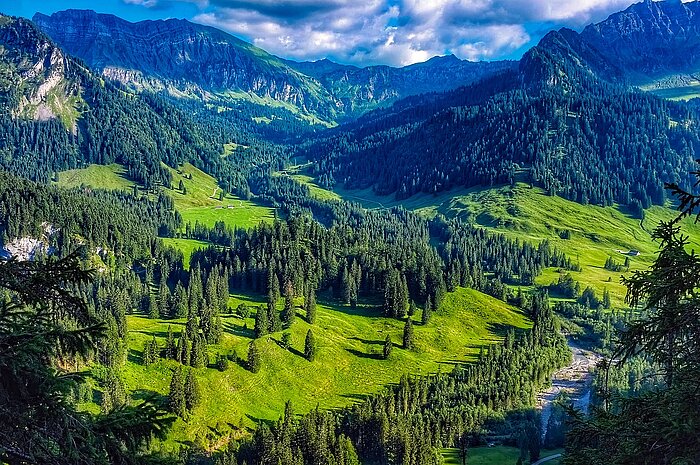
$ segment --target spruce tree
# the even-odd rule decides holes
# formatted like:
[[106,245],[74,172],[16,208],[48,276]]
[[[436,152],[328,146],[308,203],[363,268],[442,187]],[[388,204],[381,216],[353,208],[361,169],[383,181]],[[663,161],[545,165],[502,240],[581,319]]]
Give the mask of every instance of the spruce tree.
[[411,318],[407,318],[404,328],[403,335],[403,347],[408,350],[412,349],[414,345],[414,334],[412,320]]
[[157,319],[161,317],[157,300],[156,301],[156,296],[149,292],[147,299],[147,311],[149,318],[153,319]]
[[255,337],[259,338],[269,333],[269,329],[268,314],[265,308],[261,306],[258,306],[255,317],[255,325],[254,329]]
[[317,350],[315,339],[313,332],[309,329],[306,336],[305,342],[304,355],[307,360],[312,361],[316,358]]
[[294,321],[296,314],[296,310],[293,303],[293,295],[287,294],[285,297],[285,304],[284,309],[282,315],[282,322],[284,323],[284,327],[289,328],[291,327]]
[[203,368],[207,366],[208,362],[208,354],[206,341],[201,334],[197,333],[193,339],[192,343],[191,358],[191,366],[197,368]]
[[393,346],[393,344],[390,335],[387,335],[385,341],[383,349],[383,357],[385,360],[389,358],[391,354]]
[[186,318],[188,315],[188,303],[187,292],[183,285],[179,281],[175,288],[175,291],[173,295],[173,310],[175,318]]
[[171,325],[168,325],[167,337],[164,352],[165,358],[173,360],[177,358],[177,349],[175,340],[173,332]]
[[198,382],[193,370],[189,368],[187,375],[184,385],[184,391],[185,405],[187,410],[191,411],[198,406],[201,400],[201,392],[199,387]]
[[309,289],[305,299],[304,306],[306,315],[306,319],[309,324],[314,324],[316,320],[316,304],[315,291],[309,285]]
[[261,367],[261,362],[260,355],[254,339],[249,344],[248,351],[247,366],[249,370],[253,373],[258,373]]
[[181,364],[186,365],[190,364],[191,355],[190,344],[187,335],[186,331],[182,331],[178,340],[178,346],[177,350],[178,354],[178,360]]
[[170,384],[170,388],[168,396],[168,405],[171,412],[181,417],[185,417],[185,410],[186,406],[184,385],[184,381],[181,368],[177,367],[173,372]]

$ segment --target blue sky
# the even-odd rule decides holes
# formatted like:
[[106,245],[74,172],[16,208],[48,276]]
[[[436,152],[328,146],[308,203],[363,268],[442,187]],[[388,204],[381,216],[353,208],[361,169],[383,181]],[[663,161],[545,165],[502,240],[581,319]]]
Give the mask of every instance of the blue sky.
[[587,24],[604,19],[611,13],[621,10],[632,4],[634,0],[39,0],[3,0],[0,11],[6,14],[30,17],[37,11],[48,14],[70,8],[93,9],[99,12],[115,14],[130,21],[176,17],[214,26],[232,33],[276,55],[297,60],[314,60],[326,57],[340,62],[361,65],[376,64],[403,65],[424,61],[435,55],[454,54],[460,58],[474,60],[517,59],[549,30],[565,26],[579,30]]

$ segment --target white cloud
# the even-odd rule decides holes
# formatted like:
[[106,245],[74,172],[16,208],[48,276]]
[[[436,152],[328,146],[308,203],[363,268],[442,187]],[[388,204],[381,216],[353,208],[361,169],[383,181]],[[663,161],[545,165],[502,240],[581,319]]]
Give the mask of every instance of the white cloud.
[[[626,8],[634,0],[264,0],[180,0],[200,3],[206,6],[194,21],[218,27],[248,39],[258,46],[280,56],[303,60],[328,57],[348,63],[405,65],[425,60],[433,56],[453,53],[459,57],[472,60],[495,59],[515,53],[539,38],[537,31],[563,26],[578,28],[591,22],[604,19],[608,14]],[[130,3],[151,4],[159,0],[123,0]]]

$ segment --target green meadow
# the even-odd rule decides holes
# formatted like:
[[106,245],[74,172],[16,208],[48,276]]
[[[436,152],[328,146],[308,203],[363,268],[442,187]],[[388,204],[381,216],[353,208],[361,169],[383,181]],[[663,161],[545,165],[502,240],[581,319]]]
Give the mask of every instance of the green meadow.
[[[224,436],[235,433],[239,427],[253,426],[259,419],[273,420],[278,418],[287,400],[291,400],[296,412],[301,413],[316,408],[333,408],[347,405],[398,381],[403,374],[428,374],[452,369],[456,363],[473,360],[482,346],[501,341],[506,327],[527,328],[531,323],[520,311],[491,297],[473,290],[461,288],[446,296],[442,305],[426,327],[419,324],[419,315],[414,315],[416,346],[413,350],[404,350],[401,345],[404,322],[381,316],[381,310],[371,306],[361,305],[355,308],[326,301],[319,302],[316,324],[310,325],[304,320],[301,309],[291,329],[291,347],[285,350],[281,345],[282,331],[257,339],[258,349],[262,355],[262,369],[255,375],[233,361],[224,373],[212,367],[195,370],[204,400],[187,421],[178,420],[165,447],[174,447],[176,441],[199,436],[210,444],[214,439],[212,428]],[[176,336],[184,328],[185,320],[154,320],[139,316],[128,316],[129,340],[129,358],[122,373],[128,390],[138,395],[140,391],[167,396],[172,369],[177,366],[177,362],[162,360],[146,368],[141,362],[143,344],[155,335],[160,347],[165,344],[168,326],[172,327]],[[223,315],[224,332],[220,344],[209,347],[212,364],[217,353],[231,354],[235,351],[239,358],[246,359],[248,345],[253,336],[254,312],[245,321],[235,315]],[[305,336],[309,328],[313,330],[319,348],[316,360],[310,363],[302,355]],[[228,305],[234,309],[242,302],[255,307],[264,300],[233,294]],[[384,341],[388,334],[395,345],[390,358],[385,360],[381,357]]]

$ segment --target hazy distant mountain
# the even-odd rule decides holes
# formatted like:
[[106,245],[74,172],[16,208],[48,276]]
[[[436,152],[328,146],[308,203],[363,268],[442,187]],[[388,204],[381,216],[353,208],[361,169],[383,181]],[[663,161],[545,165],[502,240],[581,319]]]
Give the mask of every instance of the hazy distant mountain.
[[346,114],[357,115],[374,108],[386,105],[403,98],[424,93],[448,91],[489,77],[504,70],[517,68],[517,61],[473,62],[459,59],[452,55],[442,57],[435,57],[425,62],[398,68],[387,66],[371,66],[362,68],[338,64],[328,60],[301,63],[287,62],[298,70],[319,80],[335,98],[342,102]]

